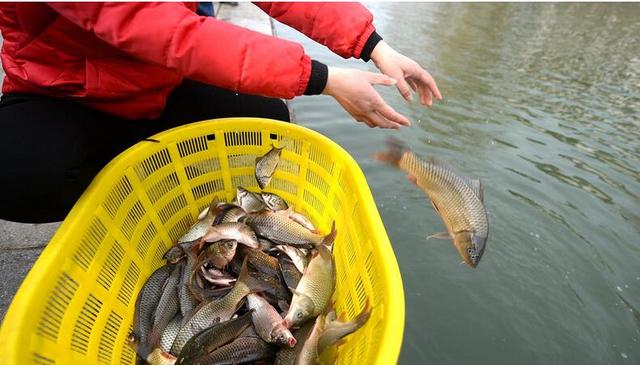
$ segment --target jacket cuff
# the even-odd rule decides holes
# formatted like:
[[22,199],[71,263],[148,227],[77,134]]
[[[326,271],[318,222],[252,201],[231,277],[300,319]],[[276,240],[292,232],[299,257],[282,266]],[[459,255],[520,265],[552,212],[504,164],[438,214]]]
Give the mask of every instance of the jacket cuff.
[[370,60],[371,54],[373,50],[378,43],[384,39],[375,31],[374,31],[369,37],[362,50],[360,57],[363,61],[367,62]]
[[317,95],[322,93],[326,86],[328,78],[328,67],[324,64],[315,60],[311,60],[311,70],[309,80],[306,88],[303,95]]

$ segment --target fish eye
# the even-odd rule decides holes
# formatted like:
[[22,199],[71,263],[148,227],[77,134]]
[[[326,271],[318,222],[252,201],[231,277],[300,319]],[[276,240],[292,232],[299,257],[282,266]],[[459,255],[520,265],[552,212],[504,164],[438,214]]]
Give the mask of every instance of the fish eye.
[[467,251],[468,254],[473,256],[474,254],[474,250],[472,248],[468,248]]
[[297,320],[298,319],[302,319],[303,318],[303,314],[302,312],[298,312],[296,315]]

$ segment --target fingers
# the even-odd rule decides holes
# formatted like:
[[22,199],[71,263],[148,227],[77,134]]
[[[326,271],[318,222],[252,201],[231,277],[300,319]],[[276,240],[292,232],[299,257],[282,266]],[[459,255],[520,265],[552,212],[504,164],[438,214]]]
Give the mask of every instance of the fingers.
[[378,113],[374,111],[367,115],[368,119],[375,125],[382,128],[394,129],[398,129],[402,126],[400,124],[396,123],[385,118]]
[[369,76],[369,82],[372,84],[384,85],[389,86],[395,85],[397,82],[397,80],[388,76],[384,74],[378,73],[374,73],[368,72]]
[[398,90],[402,96],[406,101],[411,102],[413,98],[412,97],[411,90],[409,85],[407,81],[403,78],[398,78],[398,82],[397,82],[396,86]]
[[418,87],[416,83],[412,80],[411,79],[407,79],[407,81],[412,89],[413,91],[417,93],[418,91]]
[[434,79],[433,78],[428,72],[424,71],[420,76],[421,76],[421,81],[426,84],[429,89],[438,100],[442,100],[443,99]]
[[376,111],[383,117],[391,121],[400,125],[409,126],[412,124],[408,119],[397,112],[387,104],[382,102],[377,106]]

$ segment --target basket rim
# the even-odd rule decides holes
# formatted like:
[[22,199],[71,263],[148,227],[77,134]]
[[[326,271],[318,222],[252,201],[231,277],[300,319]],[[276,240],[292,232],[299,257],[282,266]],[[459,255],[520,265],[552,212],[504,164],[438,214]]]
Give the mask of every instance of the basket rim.
[[111,160],[94,178],[67,215],[22,282],[5,314],[0,331],[0,347],[8,363],[17,363],[23,354],[18,353],[18,346],[22,339],[18,334],[26,317],[31,315],[29,300],[37,297],[37,292],[40,283],[48,279],[48,274],[58,255],[64,254],[64,243],[78,223],[78,217],[86,216],[88,209],[94,210],[95,195],[102,194],[101,186],[109,181],[106,177],[131,165],[129,156],[145,150],[149,143],[158,143],[149,139],[172,141],[172,136],[215,124],[225,123],[250,122],[260,129],[267,127],[274,129],[290,129],[314,139],[318,139],[342,155],[345,163],[351,171],[358,186],[355,192],[360,200],[368,206],[364,210],[374,232],[383,242],[372,247],[386,260],[381,260],[382,279],[386,282],[386,286],[395,291],[381,295],[390,295],[388,308],[383,308],[385,321],[402,324],[400,333],[394,332],[394,327],[388,326],[385,334],[379,334],[386,338],[380,345],[376,362],[382,364],[396,363],[401,350],[404,328],[405,314],[404,289],[397,260],[363,172],[352,156],[343,148],[332,140],[318,132],[302,126],[277,120],[262,118],[235,117],[204,120],[179,126],[156,134],[131,146]]

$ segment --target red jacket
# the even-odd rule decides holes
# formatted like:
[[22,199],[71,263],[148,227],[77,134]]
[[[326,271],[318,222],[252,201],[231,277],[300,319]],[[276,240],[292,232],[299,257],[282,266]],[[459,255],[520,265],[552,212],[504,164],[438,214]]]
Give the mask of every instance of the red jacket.
[[[290,98],[302,94],[308,86],[312,63],[300,44],[262,34],[208,17],[202,17],[194,13],[195,4],[164,3],[0,3],[0,27],[4,40],[1,57],[6,74],[2,89],[3,93],[29,93],[71,98],[95,108],[130,119],[151,118],[159,116],[170,93],[185,77],[239,92],[273,97]],[[257,3],[259,7],[274,18],[299,30],[343,57],[359,57],[366,43],[374,31],[371,14],[362,5],[350,3]]]

